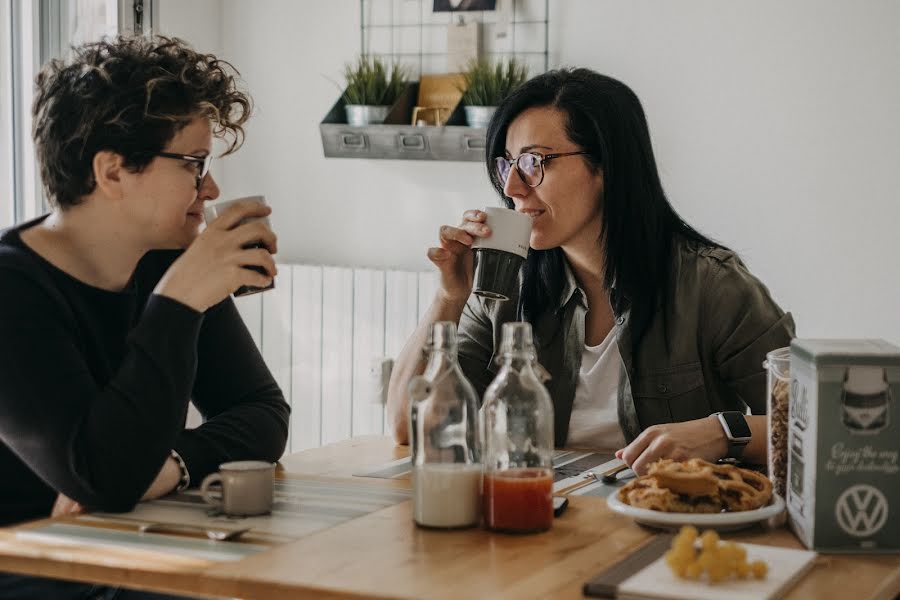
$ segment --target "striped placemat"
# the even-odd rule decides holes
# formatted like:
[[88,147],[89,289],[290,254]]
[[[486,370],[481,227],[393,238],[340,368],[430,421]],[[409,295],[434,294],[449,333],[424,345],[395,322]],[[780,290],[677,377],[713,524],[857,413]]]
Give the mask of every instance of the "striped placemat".
[[[312,480],[285,479],[276,480],[273,511],[268,515],[249,517],[233,517],[221,514],[203,501],[199,491],[191,490],[171,495],[155,501],[140,503],[133,511],[126,513],[93,513],[79,516],[66,523],[53,523],[18,532],[20,538],[57,544],[76,544],[80,546],[134,549],[214,561],[233,561],[282,543],[288,542],[407,500],[411,497],[411,491],[355,482],[335,482]],[[196,534],[150,533],[140,531],[140,526],[147,523],[173,525],[188,525],[196,530]],[[233,530],[239,528],[249,529],[240,538],[228,541],[213,541],[205,537],[204,530]]]
[[29,541],[48,542],[54,544],[87,545],[100,548],[105,547],[158,552],[163,554],[190,557],[219,562],[236,561],[256,553],[269,549],[269,546],[244,543],[223,542],[197,538],[150,533],[141,533],[96,527],[88,524],[66,523],[52,523],[38,527],[19,531],[16,535],[19,539]]
[[404,501],[411,497],[411,491],[361,483],[290,479],[276,479],[273,510],[269,515],[249,517],[235,517],[222,514],[204,502],[199,490],[190,490],[138,505],[134,511],[123,515],[100,514],[103,518],[126,519],[143,522],[155,522],[206,526],[249,527],[253,533],[270,539],[274,543],[299,538]]

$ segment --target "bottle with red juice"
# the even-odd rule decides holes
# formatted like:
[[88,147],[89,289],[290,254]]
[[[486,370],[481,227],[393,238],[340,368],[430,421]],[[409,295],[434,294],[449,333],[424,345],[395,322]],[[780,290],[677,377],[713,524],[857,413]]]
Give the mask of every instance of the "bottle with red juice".
[[488,529],[510,533],[534,533],[548,530],[553,524],[552,490],[553,482],[552,460],[554,448],[554,422],[552,401],[540,375],[544,369],[538,364],[530,324],[525,322],[503,324],[500,354],[501,368],[485,393],[482,411],[484,441],[483,446],[484,480],[483,496],[485,525]]

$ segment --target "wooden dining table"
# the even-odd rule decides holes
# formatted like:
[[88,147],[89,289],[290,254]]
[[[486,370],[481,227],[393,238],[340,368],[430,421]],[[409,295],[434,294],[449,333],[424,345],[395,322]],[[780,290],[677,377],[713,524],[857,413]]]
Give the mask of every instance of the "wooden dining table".
[[[65,522],[67,518],[41,521],[0,529],[0,571],[113,585],[200,597],[255,598],[270,600],[303,598],[582,598],[583,583],[652,539],[656,533],[609,509],[604,497],[570,496],[570,506],[547,533],[519,536],[496,534],[479,528],[459,531],[437,531],[418,528],[411,519],[411,501],[404,501],[229,563],[139,550],[54,543],[20,534],[49,523]],[[900,592],[900,555],[820,554],[811,570],[786,594],[788,599],[862,599],[893,600]],[[409,477],[386,479],[356,477],[352,474],[408,456],[408,447],[394,445],[388,437],[365,436],[288,455],[282,459],[276,476],[301,482],[352,481],[360,485],[409,489]],[[729,540],[801,549],[802,545],[785,527],[770,529],[758,527],[722,536]]]

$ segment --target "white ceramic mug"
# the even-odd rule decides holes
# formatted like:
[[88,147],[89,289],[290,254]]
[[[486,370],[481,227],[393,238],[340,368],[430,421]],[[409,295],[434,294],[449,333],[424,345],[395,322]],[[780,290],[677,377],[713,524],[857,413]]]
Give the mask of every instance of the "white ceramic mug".
[[488,298],[505,301],[514,293],[518,285],[519,270],[527,257],[532,226],[532,218],[512,209],[497,207],[487,207],[483,209],[487,216],[485,224],[491,228],[491,235],[486,238],[476,238],[472,246],[475,253],[475,265],[473,287],[473,293]]

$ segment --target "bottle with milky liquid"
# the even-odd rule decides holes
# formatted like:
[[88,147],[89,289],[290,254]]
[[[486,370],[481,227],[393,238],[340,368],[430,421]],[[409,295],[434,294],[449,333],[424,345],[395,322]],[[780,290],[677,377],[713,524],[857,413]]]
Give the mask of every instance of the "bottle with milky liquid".
[[484,447],[484,474],[483,501],[485,526],[493,530],[514,533],[528,533],[544,531],[552,526],[553,518],[552,495],[553,478],[552,461],[554,446],[554,414],[550,396],[542,381],[545,371],[537,362],[530,323],[516,322],[503,324],[501,347],[501,369],[485,393],[483,409]]
[[457,325],[451,322],[439,322],[432,325],[425,350],[428,356],[428,363],[423,374],[412,379],[409,384],[410,402],[409,423],[411,455],[413,470],[413,518],[419,526],[450,529],[476,526],[480,523],[482,474],[477,395],[473,387],[463,374],[458,362],[457,351]]

